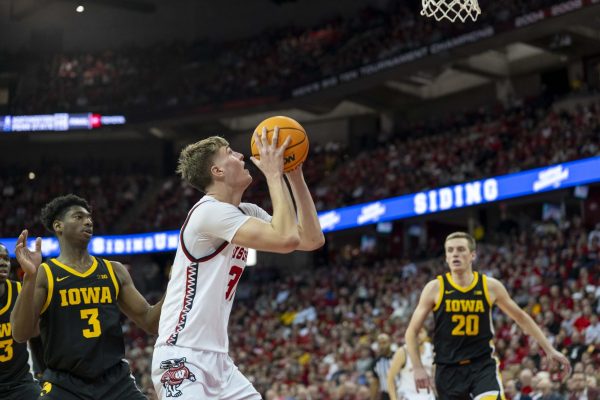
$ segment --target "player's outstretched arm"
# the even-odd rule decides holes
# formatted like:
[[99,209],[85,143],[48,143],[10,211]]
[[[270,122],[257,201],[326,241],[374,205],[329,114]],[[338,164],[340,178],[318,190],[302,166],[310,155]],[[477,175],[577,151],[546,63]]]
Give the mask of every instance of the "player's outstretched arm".
[[418,304],[412,316],[408,327],[407,328],[405,337],[408,354],[412,362],[414,370],[414,377],[417,390],[424,389],[429,393],[433,388],[433,384],[422,363],[420,356],[418,337],[418,333],[422,328],[428,315],[432,311],[435,306],[440,289],[438,280],[433,280],[428,283],[423,290]]
[[121,263],[113,261],[112,264],[120,284],[120,290],[118,300],[118,304],[122,312],[137,325],[149,333],[154,335],[158,334],[158,328],[162,305],[164,300],[164,295],[159,302],[154,305],[150,305],[137,289],[134,284],[130,275],[126,268]]
[[319,221],[315,205],[303,175],[302,164],[295,169],[287,173],[286,176],[289,182],[295,202],[297,210],[298,230],[300,242],[296,250],[312,251],[324,246],[325,240]]
[[24,230],[19,236],[15,250],[17,261],[25,273],[22,287],[10,317],[12,333],[14,340],[20,343],[24,343],[29,339],[39,335],[39,317],[48,293],[48,280],[45,272],[39,272],[39,267],[42,261],[41,248],[41,237],[36,239],[34,252],[28,249],[27,244],[28,231]]
[[542,331],[532,318],[516,304],[510,296],[502,283],[494,278],[488,277],[488,286],[492,303],[497,304],[499,308],[518,324],[524,332],[533,337],[538,343],[552,363],[558,362],[565,373],[564,380],[571,374],[571,366],[569,360],[561,353],[555,349],[548,340]]
[[270,224],[257,218],[251,218],[238,229],[232,240],[234,244],[263,251],[282,253],[288,253],[296,250],[300,241],[298,233],[296,217],[293,207],[287,199],[288,190],[284,180],[283,167],[283,152],[290,142],[290,136],[280,147],[276,146],[279,134],[279,130],[276,126],[271,143],[267,142],[266,127],[260,136],[255,132],[255,140],[260,156],[260,160],[252,157],[252,161],[265,175],[273,207],[273,216]]
[[387,378],[387,382],[388,392],[391,400],[397,400],[396,391],[395,378],[400,372],[404,366],[406,362],[406,352],[404,347],[400,347],[396,352],[391,362],[390,368],[388,372]]

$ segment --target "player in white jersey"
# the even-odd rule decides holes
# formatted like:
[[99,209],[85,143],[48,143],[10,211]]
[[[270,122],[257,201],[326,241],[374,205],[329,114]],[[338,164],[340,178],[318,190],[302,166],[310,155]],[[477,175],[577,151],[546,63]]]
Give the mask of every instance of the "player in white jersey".
[[324,242],[314,204],[300,168],[286,174],[296,205],[296,211],[284,180],[283,165],[283,152],[289,143],[289,139],[277,148],[278,132],[276,127],[272,143],[268,143],[265,130],[255,136],[261,160],[251,159],[266,177],[273,208],[273,217],[256,205],[241,202],[242,195],[253,179],[244,167],[243,155],[232,150],[223,138],[211,137],[186,147],[179,158],[178,171],[184,180],[205,194],[190,211],[181,229],[180,238],[162,311],[152,365],[152,379],[160,400],[175,398],[179,400],[216,399],[230,400],[261,399],[260,395],[248,380],[239,371],[228,354],[228,321],[237,285],[245,267],[248,248],[271,252],[286,253],[296,250],[313,250],[322,246]]
[[[402,346],[396,352],[392,360],[387,379],[389,394],[391,400],[435,400],[434,393],[418,392],[416,386],[413,376],[413,366],[407,351],[406,346]],[[433,366],[433,345],[427,339],[427,333],[425,329],[421,329],[418,339],[421,358],[424,367],[430,375],[432,374]]]

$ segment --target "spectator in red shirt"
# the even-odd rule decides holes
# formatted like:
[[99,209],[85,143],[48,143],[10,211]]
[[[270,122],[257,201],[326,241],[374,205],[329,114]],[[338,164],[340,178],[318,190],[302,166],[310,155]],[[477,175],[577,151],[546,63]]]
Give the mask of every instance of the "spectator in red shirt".
[[583,308],[582,314],[575,320],[573,324],[577,331],[581,333],[581,332],[585,331],[586,328],[591,325],[591,321],[592,311],[590,306],[586,304]]

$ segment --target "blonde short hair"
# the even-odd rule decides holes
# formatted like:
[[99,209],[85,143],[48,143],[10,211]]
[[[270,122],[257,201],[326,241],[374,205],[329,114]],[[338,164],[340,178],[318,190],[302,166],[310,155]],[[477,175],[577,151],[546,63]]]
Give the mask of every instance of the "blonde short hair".
[[459,232],[454,232],[448,235],[445,240],[445,243],[450,240],[453,239],[466,239],[468,243],[469,250],[473,252],[474,251],[476,250],[476,242],[473,236],[465,232],[457,231]]
[[211,171],[214,158],[220,148],[229,146],[228,141],[221,137],[217,136],[213,136],[187,146],[181,151],[176,172],[180,175],[183,180],[187,182],[192,186],[201,191],[205,192],[207,187],[213,182]]

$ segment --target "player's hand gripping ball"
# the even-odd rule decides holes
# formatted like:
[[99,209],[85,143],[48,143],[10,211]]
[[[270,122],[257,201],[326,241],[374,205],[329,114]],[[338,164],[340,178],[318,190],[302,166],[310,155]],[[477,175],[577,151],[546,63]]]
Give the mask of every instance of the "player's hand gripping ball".
[[[286,139],[290,135],[291,141],[284,153],[284,172],[290,172],[305,161],[307,157],[309,148],[309,140],[303,127],[298,122],[291,118],[283,116],[276,116],[268,118],[263,121],[255,128],[255,132],[261,135],[264,126],[267,128],[267,139],[269,143],[271,142],[275,127],[279,127],[279,134],[277,146],[280,146]],[[251,151],[254,158],[261,159],[253,136],[251,143]]]

